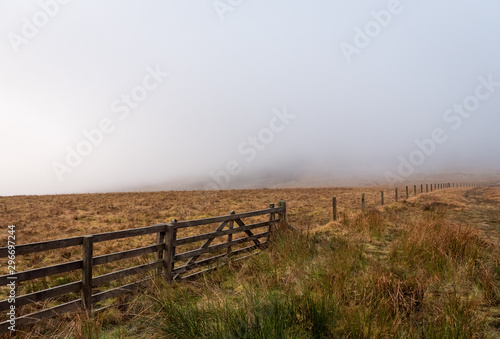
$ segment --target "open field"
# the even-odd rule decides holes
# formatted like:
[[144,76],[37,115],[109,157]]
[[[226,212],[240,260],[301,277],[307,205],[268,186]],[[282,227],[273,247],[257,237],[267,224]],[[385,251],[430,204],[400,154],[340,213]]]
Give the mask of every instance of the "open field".
[[[302,230],[303,234],[282,230],[275,238],[270,248],[249,260],[231,264],[194,282],[167,286],[159,280],[143,294],[118,299],[121,308],[108,310],[89,320],[67,317],[46,322],[27,329],[33,337],[59,334],[63,337],[86,337],[92,334],[99,337],[239,337],[258,338],[281,337],[441,337],[500,337],[500,187],[490,187],[445,189],[394,202],[394,192],[386,190],[386,207],[379,206],[381,188],[266,189],[258,190],[169,192],[0,197],[1,225],[16,224],[17,244],[146,226],[173,219],[186,220],[265,208],[281,199],[287,201],[289,223]],[[51,251],[45,256],[36,256],[18,263],[20,270],[32,268],[41,262],[45,264],[81,257],[81,253]],[[337,196],[340,214],[338,222],[332,222],[331,196]],[[134,245],[128,241],[115,243],[112,249],[101,248],[102,253]],[[368,212],[360,213],[361,193],[366,193]],[[5,243],[6,233],[1,236]]]

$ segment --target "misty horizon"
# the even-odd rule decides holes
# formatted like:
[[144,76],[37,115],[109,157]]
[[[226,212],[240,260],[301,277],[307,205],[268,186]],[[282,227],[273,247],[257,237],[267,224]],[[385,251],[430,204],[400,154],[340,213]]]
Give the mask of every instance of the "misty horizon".
[[158,3],[43,1],[5,1],[0,6],[1,61],[0,140],[0,195],[51,194],[167,189],[220,189],[314,185],[353,185],[360,184],[395,185],[447,173],[481,176],[498,180],[500,169],[500,114],[499,14],[500,4],[490,1],[478,3],[391,0],[367,3],[278,1],[273,3],[217,0],[194,4],[170,1]]

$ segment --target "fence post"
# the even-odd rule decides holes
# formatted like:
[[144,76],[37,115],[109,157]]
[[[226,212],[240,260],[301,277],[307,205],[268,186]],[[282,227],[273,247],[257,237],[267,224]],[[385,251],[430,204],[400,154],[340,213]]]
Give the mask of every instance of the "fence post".
[[167,225],[166,241],[165,264],[165,271],[164,271],[166,282],[173,282],[173,275],[172,273],[174,265],[175,248],[174,244],[175,244],[177,230],[175,224],[178,221],[175,219],[173,219],[171,224]]
[[407,187],[406,185],[406,197],[408,200],[409,196],[408,185]]
[[91,314],[92,302],[92,283],[93,261],[93,236],[89,235],[83,237],[83,244],[82,267],[82,286],[81,293],[82,305],[89,316]]
[[337,219],[337,198],[335,197],[334,196],[332,200],[333,214],[333,220],[336,221]]
[[[274,224],[275,216],[274,212],[271,212],[269,218],[269,226],[268,230],[269,234],[268,240],[269,242],[269,239],[272,235],[274,231]],[[275,206],[274,204],[270,204],[269,208],[275,208]]]
[[423,193],[423,184],[421,184],[421,193]]
[[[228,229],[231,230],[233,229],[234,224],[234,220],[230,220],[228,223]],[[232,250],[231,246],[230,245],[227,249],[226,255],[229,256]],[[232,240],[232,234],[228,234],[227,241],[229,244]],[[229,214],[234,215],[235,213],[235,212],[234,210]]]
[[362,193],[362,211],[366,210],[365,209],[365,193]]
[[[156,252],[155,256],[157,261],[160,261],[160,265],[158,269],[158,274],[162,273],[164,269],[164,262],[163,262],[165,250],[163,246]],[[165,239],[166,231],[162,231],[157,233],[156,243],[162,245],[166,244],[165,243]]]
[[395,201],[398,202],[398,190],[399,189],[395,188]]
[[414,186],[414,195],[416,196],[417,195],[416,186],[415,184]]
[[381,191],[381,205],[384,205],[384,191]]
[[426,184],[426,193],[430,192],[429,191],[428,184]]
[[278,203],[278,207],[282,207],[283,209],[280,213],[280,220],[286,228],[287,223],[286,206],[286,201],[284,200],[280,200]]

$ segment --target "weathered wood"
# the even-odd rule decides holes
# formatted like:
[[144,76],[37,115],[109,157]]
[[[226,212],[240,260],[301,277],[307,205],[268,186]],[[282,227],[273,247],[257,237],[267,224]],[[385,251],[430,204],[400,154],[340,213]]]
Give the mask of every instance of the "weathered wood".
[[164,270],[165,270],[164,260],[164,256],[166,247],[165,241],[166,237],[166,231],[162,231],[162,232],[157,233],[157,237],[156,242],[163,245],[162,248],[157,251],[155,255],[156,260],[160,260],[161,261],[161,265],[159,265],[158,270],[158,274],[165,274]]
[[[234,220],[230,220],[228,223],[228,228],[229,230],[233,230],[234,224]],[[227,237],[227,243],[231,243],[232,239],[233,233],[229,233]],[[231,246],[228,246],[226,253],[228,257],[231,252]],[[234,215],[235,213],[234,209],[230,214]]]
[[395,201],[398,202],[398,190],[399,189],[395,188]]
[[287,225],[287,216],[286,209],[287,209],[285,200],[280,200],[278,203],[278,209],[282,209],[279,211],[278,211],[280,214],[280,219],[284,225]]
[[[79,260],[70,262],[26,271],[18,272],[13,275],[6,275],[0,276],[0,285],[5,285],[11,280],[7,278],[9,277],[15,276],[17,282],[25,281],[34,279],[77,270],[82,268],[83,264],[82,260]],[[147,253],[151,253],[157,250],[160,245],[153,245],[147,247],[121,252],[99,256],[98,256],[93,259],[94,265],[98,265],[114,261],[137,256]]]
[[177,231],[174,225],[177,221],[175,219],[172,221],[172,225],[167,226],[166,239],[165,264],[165,271],[164,269],[165,279],[169,282],[173,281],[172,271],[174,267],[175,245],[176,235]]
[[365,211],[365,193],[362,193],[362,198],[361,202],[362,200],[361,207],[362,211]]
[[[178,223],[174,219],[171,223],[113,232],[101,233],[87,236],[41,242],[16,246],[16,254],[19,255],[69,247],[83,245],[83,255],[81,260],[20,272],[13,274],[19,282],[82,269],[82,281],[75,282],[20,296],[16,299],[18,307],[74,292],[81,291],[81,299],[37,312],[16,319],[16,327],[82,307],[90,314],[93,303],[125,293],[142,282],[127,285],[111,290],[92,295],[92,288],[113,281],[153,269],[163,264],[167,280],[171,281],[174,273],[178,276],[194,268],[207,265],[223,257],[231,257],[246,252],[266,247],[273,232],[273,226],[278,222],[283,221],[286,225],[286,201],[280,201],[279,207],[275,208],[273,204],[267,209],[223,216],[182,222]],[[144,235],[157,233],[157,244],[130,250],[93,257],[93,243]],[[134,257],[148,253],[156,253],[156,260],[149,263],[113,272],[92,278],[93,266]],[[214,232],[176,240],[177,229],[207,224],[221,222],[218,229]],[[176,255],[175,251],[178,244],[202,240],[207,240],[200,249]],[[269,220],[247,225],[240,219],[269,214]],[[227,249],[226,253],[202,260],[196,261],[202,254]],[[222,235],[228,235],[227,243],[209,246],[214,238]],[[174,270],[175,261],[189,258],[188,264]],[[232,246],[254,241],[253,245],[232,251]],[[233,240],[231,235],[238,232],[244,232],[248,237]],[[253,235],[252,230],[261,227],[268,227],[266,232]],[[5,285],[13,275],[0,276],[0,284]],[[10,306],[6,300],[0,302],[0,310],[7,310]],[[8,248],[4,247],[0,249],[0,255],[7,256]],[[258,240],[263,237],[267,237],[267,241],[262,243]],[[222,230],[226,225],[230,225],[229,230]],[[0,325],[9,325],[8,321]],[[239,227],[233,227],[236,222]],[[280,215],[277,220],[275,214]]]
[[11,281],[8,277],[17,277],[16,280],[18,282],[49,276],[56,274],[68,272],[80,269],[82,268],[82,260],[79,260],[66,263],[35,269],[30,270],[16,273],[12,275],[6,275],[0,276],[0,286],[4,286]]
[[[216,262],[227,257],[227,254],[221,254],[212,257],[195,262],[189,265],[185,265],[174,269],[173,274],[176,279],[183,274],[193,269],[211,264],[211,263]],[[260,249],[262,245],[267,244],[262,242],[261,246],[253,245],[248,246],[231,252],[230,257],[238,255],[242,253],[252,251],[258,249]]]
[[135,282],[112,289],[103,292],[97,293],[93,295],[91,300],[92,304],[98,303],[98,302],[125,294],[133,291],[139,287],[146,282],[147,282],[152,279],[149,276],[148,278]]
[[177,230],[178,229],[182,228],[198,226],[203,225],[214,223],[223,222],[244,218],[252,217],[261,215],[265,215],[271,213],[277,213],[283,210],[279,207],[272,209],[266,209],[248,212],[240,213],[232,215],[223,216],[207,218],[189,221],[185,221],[177,222],[175,226]]
[[[270,221],[266,221],[247,225],[238,227],[231,230],[228,229],[220,231],[215,231],[210,233],[206,233],[194,236],[182,238],[177,239],[174,244],[176,246],[184,245],[190,243],[197,242],[209,239],[225,236],[229,234],[233,234],[250,230],[258,228],[265,227],[269,226]],[[275,219],[273,222],[274,223],[278,222]]]
[[381,191],[381,205],[384,205],[384,191]]
[[130,250],[103,255],[94,257],[93,261],[93,265],[99,265],[116,261],[125,259],[139,256],[144,254],[153,253],[165,250],[165,244],[156,244],[154,245],[148,246]]
[[165,230],[165,229],[168,224],[159,224],[155,225],[139,228],[103,233],[94,234],[94,243],[106,241],[119,239],[138,236],[156,233],[160,232]]
[[414,184],[414,196],[418,195],[417,194],[416,184],[415,186]]
[[336,221],[337,219],[337,198],[335,197],[334,196],[332,200],[333,212],[333,220]]
[[[241,219],[238,219],[234,221],[239,225],[240,229],[241,227],[245,227],[245,225]],[[244,233],[248,236],[250,237],[254,235],[254,233],[249,230],[244,230]],[[253,241],[255,245],[260,246],[261,244],[259,240],[257,239],[255,239],[251,241]]]
[[116,280],[124,278],[129,276],[134,275],[151,270],[156,268],[162,264],[163,260],[157,261],[150,262],[146,264],[140,265],[106,274],[95,277],[92,280],[92,287],[97,287],[103,284]]
[[[269,223],[268,228],[269,236],[267,240],[268,241],[269,241],[271,236],[274,232],[274,223],[275,215],[274,213],[270,213],[269,216]],[[274,208],[274,204],[270,204],[270,208]]]
[[426,193],[430,192],[429,191],[428,184],[426,184]]
[[421,193],[423,193],[423,184],[421,184]]
[[81,293],[82,305],[89,315],[91,312],[92,282],[93,264],[93,236],[85,236],[83,240],[83,260],[82,275],[82,286]]
[[230,242],[214,245],[208,247],[186,252],[179,254],[175,255],[174,259],[175,261],[182,260],[194,257],[198,257],[206,253],[212,252],[220,250],[225,249],[230,246],[240,244],[267,236],[269,232],[265,232],[261,233],[248,237],[237,239]]
[[[20,245],[16,245],[16,256],[21,255],[50,250],[69,247],[82,245],[83,241],[83,237],[78,237],[64,239],[54,240],[28,244]],[[0,247],[0,257],[8,257],[8,247]]]
[[[225,227],[228,223],[230,221],[223,221],[217,228],[214,233],[221,232]],[[206,240],[206,242],[199,248],[201,249],[206,248],[212,243],[215,238],[216,237],[210,237],[210,238]],[[191,264],[197,260],[199,256],[195,256],[190,259],[186,265],[190,265]]]
[[408,186],[406,186],[406,196],[407,200],[409,197],[409,193]]
[[[16,318],[16,329],[22,326],[28,325],[39,321],[43,319],[54,317],[60,314],[66,313],[77,310],[81,308],[81,299],[73,301],[60,305],[39,311],[23,316]],[[9,321],[5,321],[0,324],[0,332],[7,332],[10,325]]]
[[[210,264],[227,258],[229,256],[225,253],[221,254],[205,259],[194,262],[189,265],[185,265],[175,268],[172,273],[173,273],[174,279],[175,280],[179,279],[185,273],[196,268],[209,265]],[[253,245],[251,246],[255,247],[257,246]]]
[[[208,268],[204,270],[196,272],[186,276],[182,277],[181,280],[186,280],[191,279],[199,275],[206,273],[210,271],[215,270],[223,265],[223,264]],[[251,254],[234,260],[235,262],[241,260],[241,259],[245,259],[253,255],[258,254],[258,252],[254,253],[251,253]],[[250,246],[253,247],[257,247],[254,245]],[[244,250],[245,249],[241,249],[240,251]],[[234,253],[238,251],[233,252]]]
[[[68,293],[80,291],[82,284],[81,280],[63,285],[58,286],[36,292],[20,296],[16,296],[15,303],[16,308],[29,304],[42,301],[50,298],[54,298]],[[8,310],[12,304],[8,303],[8,300],[4,300],[0,302],[0,311]]]

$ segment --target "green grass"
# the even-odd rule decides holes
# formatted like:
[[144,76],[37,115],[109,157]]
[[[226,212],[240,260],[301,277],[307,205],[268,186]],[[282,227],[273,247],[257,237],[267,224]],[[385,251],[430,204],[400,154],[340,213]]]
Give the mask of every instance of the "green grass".
[[[313,232],[301,234],[285,230],[276,235],[269,249],[245,262],[230,265],[193,284],[167,284],[159,282],[149,295],[153,305],[150,312],[142,318],[159,337],[176,338],[328,338],[332,337],[359,338],[479,338],[492,336],[487,325],[485,306],[498,305],[499,284],[497,250],[488,245],[478,230],[468,225],[459,225],[447,219],[446,211],[425,208],[415,205],[402,211],[374,211],[345,217],[342,223],[331,223]],[[369,253],[366,249],[375,244],[381,248],[379,252]]]

